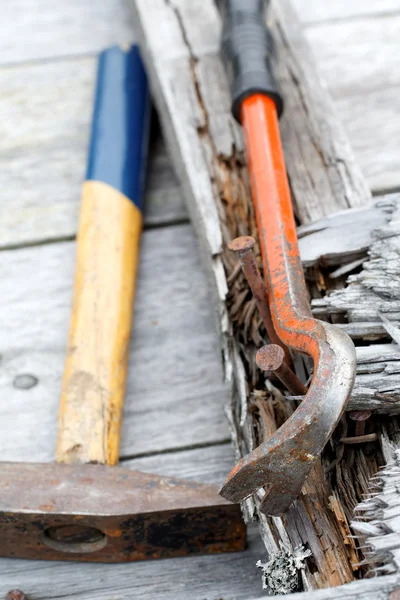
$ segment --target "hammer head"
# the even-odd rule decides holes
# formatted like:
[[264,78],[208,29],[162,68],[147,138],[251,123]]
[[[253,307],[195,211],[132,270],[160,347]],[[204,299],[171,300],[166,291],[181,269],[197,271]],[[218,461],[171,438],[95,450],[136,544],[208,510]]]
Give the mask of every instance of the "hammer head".
[[239,507],[221,498],[214,486],[138,472],[123,468],[98,465],[84,465],[0,463],[0,556],[53,560],[74,560],[100,562],[121,562],[157,558],[242,550],[245,545],[245,528]]

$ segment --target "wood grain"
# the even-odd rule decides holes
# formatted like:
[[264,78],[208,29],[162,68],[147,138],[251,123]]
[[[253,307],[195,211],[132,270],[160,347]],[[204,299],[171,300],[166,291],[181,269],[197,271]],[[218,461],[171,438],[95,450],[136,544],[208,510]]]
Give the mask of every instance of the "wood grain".
[[114,465],[118,462],[122,418],[131,332],[133,305],[139,261],[139,252],[142,229],[142,214],[133,202],[113,187],[100,181],[85,181],[82,191],[74,283],[73,303],[60,402],[56,457],[57,462],[72,464],[93,463]]
[[370,194],[340,122],[333,103],[324,86],[317,69],[315,59],[303,35],[296,15],[289,0],[273,2],[271,10],[271,23],[279,59],[276,66],[276,71],[285,103],[285,108],[280,126],[287,168],[298,216],[301,223],[308,223],[340,210],[364,205],[370,200]]
[[303,267],[344,265],[360,258],[366,258],[368,250],[376,238],[378,230],[384,228],[389,225],[395,213],[400,209],[400,194],[392,194],[379,198],[363,207],[334,213],[324,218],[309,224],[300,226],[298,230],[299,244]]
[[[0,84],[3,91],[0,102],[4,133],[0,142],[0,173],[3,183],[3,207],[0,211],[0,247],[10,247],[75,236],[81,184],[84,176],[91,112],[91,104],[96,58],[79,56],[78,44],[73,47],[77,57],[0,69]],[[367,26],[370,37],[364,36],[363,22],[319,26],[307,34],[321,73],[328,82],[336,101],[335,108],[344,125],[363,173],[374,192],[400,187],[397,141],[400,125],[397,108],[397,89],[389,85],[397,73],[395,49],[399,18],[391,19],[386,41],[386,22],[373,21]],[[18,44],[18,50],[33,56],[40,47],[53,57],[65,55],[67,42],[75,39],[70,30],[73,22],[77,29],[90,18],[95,21],[91,36],[83,36],[80,43],[92,44],[95,52],[101,48],[112,30],[127,27],[122,0],[110,0],[93,10],[85,3],[71,2],[67,6],[46,2],[37,3],[26,0],[31,20],[43,20],[37,31],[33,26],[24,46]],[[160,143],[150,156],[151,160],[145,220],[150,225],[180,221],[187,217],[179,188],[162,147]],[[36,45],[36,36],[54,36],[51,45]],[[314,197],[314,210],[323,205],[322,194]],[[288,130],[295,148],[303,140]],[[0,27],[6,23],[9,7],[7,2],[0,10],[7,11]],[[316,10],[324,10],[330,3],[315,3]],[[15,9],[13,19],[22,17],[24,10]],[[301,161],[296,168],[306,178]],[[218,127],[218,118],[213,120],[213,127]],[[114,25],[116,19],[120,19],[120,25]],[[20,26],[27,27],[29,19]],[[107,28],[103,20],[109,19]],[[307,160],[312,157],[307,150]]]
[[351,19],[367,16],[374,20],[382,15],[392,15],[393,13],[400,12],[400,4],[399,0],[381,0],[377,3],[376,0],[353,0],[350,2],[347,0],[337,0],[334,2],[328,2],[312,0],[292,0],[301,22],[309,26],[316,26],[321,22],[334,20],[337,21],[347,21]]
[[[229,436],[223,408],[228,399],[228,388],[223,384],[221,370],[206,284],[192,231],[188,225],[148,231],[143,234],[128,379],[122,433],[121,456],[125,457],[219,442]],[[61,243],[41,247],[1,252],[0,257],[0,277],[3,286],[0,301],[1,356],[0,377],[3,401],[0,405],[0,445],[3,460],[47,461],[54,459],[57,415],[71,306],[75,243]]]
[[[398,90],[397,86],[391,87],[386,86],[386,80],[382,80],[382,84],[379,89],[373,89],[363,94],[347,97],[345,95],[335,98],[335,104],[340,118],[350,139],[356,158],[368,183],[375,195],[398,190],[400,186],[400,165],[397,142],[400,135],[400,120],[397,106]],[[356,83],[353,89],[357,89]],[[333,81],[330,88],[332,90]]]
[[[0,30],[0,52],[2,64],[13,64],[25,61],[36,61],[43,59],[79,55],[98,52],[108,46],[115,44],[133,41],[133,31],[131,18],[126,3],[122,0],[105,0],[95,5],[87,0],[72,0],[68,2],[55,3],[51,0],[12,0],[1,7]],[[11,36],[9,28],[11,22],[19,36]],[[24,44],[19,43],[18,40],[24,39]]]
[[[400,575],[390,575],[392,576],[378,577],[357,581],[351,583],[346,585],[328,589],[315,591],[311,593],[307,593],[307,600],[396,600],[400,589]],[[290,596],[290,600],[305,600],[305,594],[301,593],[297,593]],[[287,596],[275,596],[276,600],[282,600],[287,599]],[[264,597],[257,596],[250,600],[263,600]]]
[[399,85],[400,75],[396,66],[399,62],[399,58],[396,52],[400,21],[400,14],[373,19],[363,18],[346,21],[339,25],[335,23],[328,23],[306,30],[307,39],[313,49],[318,66],[329,86],[334,99],[345,96],[349,98],[354,96],[388,88]]
[[[3,91],[0,100],[0,110],[4,126],[0,143],[0,175],[3,185],[0,225],[0,248],[17,246],[73,237],[77,228],[81,186],[85,176],[87,150],[92,112],[92,98],[96,66],[96,58],[78,58],[0,70],[0,85]],[[150,152],[150,159],[145,206],[145,226],[152,226],[185,220],[187,216],[178,184],[166,155],[164,145],[156,129]]]
[[[319,70],[326,81],[330,92],[334,99],[339,116],[344,124],[357,158],[371,188],[375,193],[398,189],[400,185],[399,170],[399,158],[394,144],[400,127],[396,97],[399,80],[399,63],[397,44],[400,28],[400,14],[390,14],[377,18],[359,18],[339,23],[326,23],[306,30],[307,38],[315,55]],[[350,10],[356,3],[347,3]]]

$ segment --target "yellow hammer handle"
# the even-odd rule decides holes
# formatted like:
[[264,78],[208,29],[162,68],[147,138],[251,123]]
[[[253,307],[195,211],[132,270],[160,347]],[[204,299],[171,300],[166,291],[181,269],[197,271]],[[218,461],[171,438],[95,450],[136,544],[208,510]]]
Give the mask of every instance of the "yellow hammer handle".
[[[138,265],[140,236],[142,227],[143,174],[148,136],[147,122],[149,103],[145,77],[137,49],[133,47],[126,52],[116,47],[101,54],[87,179],[83,186],[77,245],[76,270],[72,314],[60,405],[56,460],[65,463],[97,463],[113,465],[118,462],[120,437],[136,278]],[[135,78],[136,86],[126,86],[127,75]]]

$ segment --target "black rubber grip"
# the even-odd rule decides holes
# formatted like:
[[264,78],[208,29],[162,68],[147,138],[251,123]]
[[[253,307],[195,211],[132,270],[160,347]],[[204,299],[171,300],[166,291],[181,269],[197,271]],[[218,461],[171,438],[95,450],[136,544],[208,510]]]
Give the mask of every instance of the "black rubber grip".
[[261,93],[271,98],[275,103],[279,116],[283,111],[283,101],[271,69],[271,58],[273,54],[273,43],[271,35],[267,28],[264,0],[219,0],[218,4],[223,18],[223,26],[221,44],[221,54],[226,67],[231,88],[232,102],[232,113],[240,124],[241,103],[248,97],[257,93]]

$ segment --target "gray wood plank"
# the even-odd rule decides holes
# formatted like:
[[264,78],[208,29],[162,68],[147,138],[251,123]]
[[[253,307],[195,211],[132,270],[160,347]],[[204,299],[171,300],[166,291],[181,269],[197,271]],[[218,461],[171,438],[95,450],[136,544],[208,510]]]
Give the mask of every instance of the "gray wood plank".
[[398,211],[400,206],[400,194],[391,194],[379,198],[364,207],[337,212],[324,218],[309,224],[300,226],[298,230],[299,244],[302,261],[305,267],[310,267],[317,264],[325,266],[343,265],[359,258],[366,258],[368,250],[375,239],[377,230],[384,227],[390,223],[394,212]]
[[166,452],[134,459],[123,460],[123,466],[131,468],[139,471],[153,473],[161,475],[175,477],[217,485],[220,485],[226,475],[234,466],[234,454],[233,449],[230,443],[222,444],[182,451]]
[[192,557],[116,565],[57,563],[5,559],[0,561],[0,594],[4,595],[8,590],[18,587],[24,591],[30,600],[132,600],[153,600],[158,599],[173,600],[242,600],[261,593],[261,583],[260,572],[255,566],[256,561],[266,557],[256,526],[252,525],[248,532],[248,549],[243,552],[220,555]]
[[367,94],[372,91],[382,91],[389,87],[398,86],[400,79],[398,45],[400,14],[392,16],[370,19],[361,18],[341,23],[323,24],[317,27],[306,29],[305,34],[314,51],[317,63],[330,88],[331,93],[335,99],[345,96],[350,99],[356,95]]
[[335,101],[338,113],[346,129],[358,160],[372,190],[378,192],[398,189],[400,185],[400,161],[396,142],[400,131],[400,119],[397,107],[397,97],[400,80],[400,62],[398,50],[398,41],[400,30],[400,14],[376,19],[359,19],[338,24],[327,24],[309,29],[306,33],[317,60],[318,66],[326,81]]
[[392,14],[400,11],[400,0],[394,0],[357,0],[335,0],[335,2],[328,2],[324,0],[293,0],[297,12],[302,23],[309,25],[314,25],[321,22],[335,20],[349,20],[347,19],[363,16],[367,16],[373,19],[381,15]]
[[[226,440],[229,435],[223,407],[229,395],[223,381],[207,288],[191,226],[185,225],[146,231],[143,239],[123,427],[121,456],[129,456]],[[3,287],[0,302],[1,360],[0,367],[0,447],[3,460],[51,460],[54,455],[57,411],[69,319],[75,243],[70,242],[0,253],[0,278]],[[21,389],[21,378],[24,373],[36,377],[38,383],[29,389]]]
[[[398,574],[384,577],[376,577],[352,582],[352,583],[334,588],[324,589],[305,594],[303,593],[297,593],[289,596],[290,600],[397,600],[400,587],[400,577]],[[288,598],[288,596],[275,596],[276,600],[283,600]],[[261,597],[259,596],[250,600],[263,600],[265,596]]]
[[285,159],[299,219],[302,224],[314,221],[339,210],[365,205],[370,198],[370,192],[356,162],[347,137],[338,118],[335,107],[320,77],[313,54],[301,30],[299,22],[290,2],[286,0],[276,0],[271,7],[271,20],[278,56],[276,71],[285,102],[285,109],[280,123]]
[[[71,238],[75,233],[81,183],[85,170],[95,68],[95,58],[78,56],[73,60],[59,60],[42,64],[19,65],[12,68],[0,69],[0,84],[3,91],[0,104],[4,133],[0,142],[0,174],[3,184],[3,208],[0,212],[0,248],[17,246],[52,239]],[[400,131],[400,119],[397,109],[397,88],[386,88],[385,83],[399,71],[393,64],[397,55],[394,51],[399,20],[395,18],[388,34],[389,42],[381,43],[385,35],[384,27],[372,22],[368,30],[368,45],[359,22],[319,27],[309,37],[321,69],[336,97],[336,107],[349,135],[359,163],[373,191],[397,188],[400,184],[397,138]],[[147,203],[147,221],[150,225],[186,219],[181,193],[160,143],[152,155]],[[77,2],[62,10],[71,10],[70,18],[58,20],[57,4],[46,5],[48,23],[56,21],[58,28],[69,27],[72,19],[77,23],[91,15],[99,23],[107,14],[106,8],[84,6],[82,12]],[[289,153],[296,146],[291,128],[287,128]],[[90,40],[108,29],[104,22],[99,31],[94,27]],[[52,47],[55,56],[58,40],[62,41],[64,33],[60,31]],[[370,90],[376,81],[383,81],[378,90]],[[361,85],[367,88],[361,95],[356,94]],[[122,8],[115,0],[114,14]],[[31,43],[28,35],[23,48]],[[353,40],[352,29],[357,32]],[[317,207],[321,205],[318,194]],[[113,28],[112,18],[108,27]],[[24,11],[15,11],[20,16]]]
[[[88,0],[71,0],[67,2],[55,2],[51,0],[11,0],[6,3],[1,3],[0,14],[0,49],[1,63],[6,64],[72,55],[78,55],[97,52],[107,46],[119,43],[131,42],[134,38],[131,17],[125,0],[103,0],[99,3]],[[18,34],[10,36],[10,24]]]
[[[386,80],[382,78],[380,89],[373,89],[364,94],[348,96],[344,94],[335,98],[335,104],[340,118],[350,139],[355,156],[370,187],[375,194],[380,194],[400,189],[400,160],[397,143],[400,138],[400,114],[398,108],[398,86],[387,87]],[[398,65],[393,64],[395,57],[387,58],[396,70]],[[330,82],[330,91],[334,91],[334,82],[333,77]]]
[[[36,243],[46,240],[64,239],[74,236],[76,231],[80,197],[80,188],[85,174],[87,149],[92,111],[92,98],[97,60],[93,58],[73,59],[0,70],[0,113],[3,125],[0,143],[0,176],[2,183],[2,201],[0,211],[0,248]],[[177,181],[168,161],[162,141],[158,136],[151,148],[146,203],[145,221],[148,226],[180,221],[186,218],[186,213]]]

